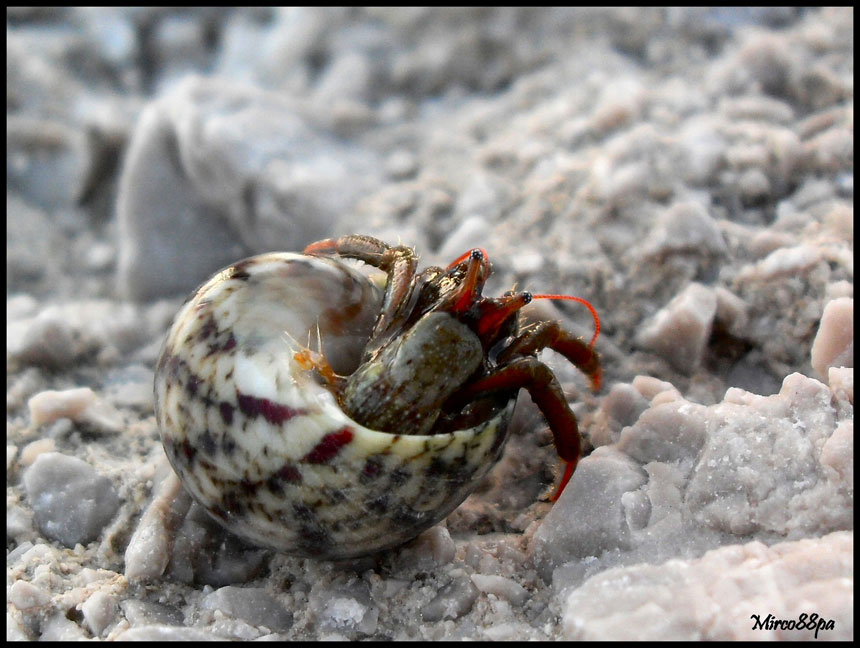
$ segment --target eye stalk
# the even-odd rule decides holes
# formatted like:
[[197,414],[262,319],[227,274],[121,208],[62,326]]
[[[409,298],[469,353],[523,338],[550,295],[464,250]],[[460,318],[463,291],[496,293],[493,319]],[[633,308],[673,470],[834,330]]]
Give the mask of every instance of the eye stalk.
[[[460,258],[466,260],[466,273],[453,295],[449,303],[441,302],[440,307],[456,316],[462,315],[471,309],[473,305],[480,297],[484,283],[489,275],[489,264],[486,253],[481,248],[475,248]],[[455,262],[454,266],[449,266],[449,270],[459,264]]]
[[[484,248],[473,248],[460,256],[447,266],[446,270],[450,270],[470,257],[476,260],[482,260],[484,269],[486,274],[489,274],[490,267],[489,264],[489,256]],[[476,256],[480,254],[480,257]]]

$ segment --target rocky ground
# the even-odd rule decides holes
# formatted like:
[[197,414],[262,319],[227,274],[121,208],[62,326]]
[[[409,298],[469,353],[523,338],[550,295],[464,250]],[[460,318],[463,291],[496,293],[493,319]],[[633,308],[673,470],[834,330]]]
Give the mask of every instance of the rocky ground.
[[[792,639],[853,637],[853,9],[189,9],[7,9],[7,638],[12,639]],[[547,425],[522,393],[504,457],[474,495],[445,521],[406,546],[376,556],[339,563],[295,558],[252,547],[223,531],[185,495],[164,456],[153,414],[152,371],[166,331],[185,294],[224,264],[266,250],[299,250],[316,239],[352,232],[415,246],[424,263],[446,264],[474,245],[487,249],[495,270],[485,292],[496,295],[512,287],[587,297],[600,312],[604,388],[597,394],[563,358],[545,351],[578,416],[590,453],[555,506],[538,500],[558,468]],[[533,319],[561,319],[570,330],[590,336],[592,317],[577,304],[541,301],[528,308]]]

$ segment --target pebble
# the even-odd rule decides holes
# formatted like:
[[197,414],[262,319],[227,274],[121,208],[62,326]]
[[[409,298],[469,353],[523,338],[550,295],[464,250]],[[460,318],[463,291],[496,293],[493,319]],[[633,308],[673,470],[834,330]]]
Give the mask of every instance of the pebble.
[[95,591],[81,606],[81,611],[83,614],[85,622],[93,634],[97,637],[101,636],[105,629],[112,624],[116,617],[118,611],[118,607],[115,596],[101,591]]
[[853,405],[853,381],[854,375],[853,368],[839,367],[841,368],[831,367],[828,372],[828,384],[835,393],[837,397]]
[[144,581],[160,577],[169,563],[173,549],[173,538],[177,522],[175,518],[183,516],[190,505],[190,497],[179,497],[183,493],[178,477],[172,473],[163,480],[151,503],[138,522],[126,548],[125,557],[125,576],[130,581]]
[[612,386],[609,393],[601,404],[601,408],[620,428],[634,423],[642,412],[648,407],[648,402],[633,385],[625,383],[619,383]]
[[664,395],[670,395],[669,398],[682,397],[677,388],[670,382],[661,380],[648,375],[637,375],[632,382],[633,387],[654,404],[654,400]]
[[[624,493],[637,490],[646,483],[646,477],[636,461],[612,446],[604,446],[597,449],[588,457],[579,462],[576,473],[537,530],[534,537],[534,561],[544,581],[553,582],[553,572],[567,562],[577,561],[606,552],[613,552],[627,545],[629,532],[625,528],[621,497]],[[600,515],[594,515],[595,511],[601,511]]]
[[717,306],[717,298],[713,289],[698,283],[691,283],[687,287],[645,324],[636,339],[638,344],[655,351],[678,370],[688,374],[696,370],[701,363],[710,333]]
[[169,625],[179,626],[183,625],[184,617],[180,610],[171,606],[147,601],[143,601],[129,598],[124,600],[120,605],[123,614],[132,626]]
[[[368,195],[381,179],[381,165],[375,152],[315,127],[311,118],[301,112],[280,93],[217,79],[187,76],[146,107],[135,129],[121,175],[117,200],[118,237],[118,291],[137,302],[184,294],[220,267],[251,254],[276,249],[295,250],[333,234],[342,215],[351,213],[359,196]],[[352,117],[339,119],[342,125],[354,122],[355,110],[348,111]]]
[[70,127],[59,121],[10,115],[7,120],[7,148],[9,159],[15,162],[9,165],[8,183],[10,187],[27,195],[40,207],[50,208],[71,204],[79,199],[84,189],[93,159],[90,139],[79,129]]
[[744,204],[753,205],[765,201],[770,197],[771,191],[771,184],[764,172],[759,168],[753,168],[743,171],[738,179],[738,184],[741,196]]
[[673,252],[688,252],[700,255],[704,253],[723,255],[727,249],[719,228],[704,206],[696,202],[681,202],[673,205],[659,215],[653,229],[644,246],[644,251],[651,256],[663,255]]
[[351,578],[346,583],[320,583],[314,586],[308,598],[308,605],[311,613],[323,631],[342,633],[349,637],[354,638],[360,635],[372,634],[376,631],[379,615],[379,609],[370,596],[370,586],[363,580]]
[[728,332],[733,335],[740,338],[744,338],[749,320],[748,305],[740,298],[722,286],[716,286],[715,291],[717,300],[717,304],[715,316],[715,321]]
[[752,280],[763,281],[771,281],[785,276],[801,273],[817,264],[822,258],[821,253],[818,249],[808,244],[802,244],[794,246],[775,250],[762,260],[753,264],[749,264],[740,269],[738,280],[744,282]]
[[24,473],[23,483],[38,526],[44,535],[72,548],[78,543],[85,544],[97,538],[103,528],[115,514],[119,506],[119,500],[111,481],[82,460],[55,452],[49,452],[40,455]]
[[812,365],[818,375],[824,379],[828,377],[828,372],[831,367],[853,367],[853,299],[845,297],[832,300],[825,306],[821,319],[818,332],[812,345]]
[[680,151],[683,156],[683,163],[678,172],[688,181],[696,185],[705,184],[712,178],[719,169],[725,158],[727,145],[725,138],[719,131],[719,126],[716,120],[699,118],[693,118],[684,123],[679,132],[679,139]]
[[41,588],[33,585],[26,581],[20,580],[16,580],[9,589],[8,598],[8,602],[20,610],[26,610],[47,605],[51,600],[50,594]]
[[124,427],[124,422],[121,413],[108,403],[97,396],[93,390],[87,387],[59,391],[49,390],[38,393],[29,399],[28,404],[32,424],[37,426],[52,422],[62,418],[67,418],[73,421],[90,425],[102,431],[111,432],[120,432]]
[[418,168],[418,163],[417,159],[413,153],[404,149],[400,149],[391,153],[385,160],[385,170],[389,177],[396,180],[403,180],[414,176]]
[[397,564],[405,568],[420,569],[426,569],[431,570],[450,563],[455,559],[456,546],[444,524],[440,524],[432,527],[423,533],[410,543],[397,558]]
[[267,628],[274,632],[282,632],[290,629],[293,622],[293,616],[291,612],[285,609],[283,604],[263,588],[227,586],[219,589],[204,597],[200,604],[202,610],[217,610],[232,618],[240,619],[254,626]]
[[438,621],[444,619],[456,619],[468,613],[479,596],[479,590],[469,577],[465,576],[456,577],[449,583],[441,588],[438,593],[432,600],[422,607],[421,612],[422,619],[426,622]]
[[[853,484],[854,430],[853,421],[843,421],[837,427],[822,448],[820,458],[821,464],[835,471],[842,482]],[[850,400],[853,404],[853,387]]]
[[506,600],[518,607],[522,606],[528,598],[528,593],[521,585],[510,579],[502,576],[479,574],[472,574],[471,578],[473,582],[481,592],[492,594],[498,597]]
[[19,463],[24,466],[30,466],[41,455],[48,452],[53,452],[56,448],[56,441],[52,437],[36,439],[23,447],[20,456]]
[[37,317],[10,322],[7,331],[7,352],[10,359],[26,365],[36,365],[54,369],[62,368],[69,365],[76,358],[78,346],[70,326],[57,315],[46,310]]

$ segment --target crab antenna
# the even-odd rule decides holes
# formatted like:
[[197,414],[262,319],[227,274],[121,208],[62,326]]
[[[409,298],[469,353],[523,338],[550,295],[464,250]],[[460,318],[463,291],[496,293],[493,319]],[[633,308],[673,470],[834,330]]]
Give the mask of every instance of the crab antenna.
[[575,301],[584,304],[589,310],[595,323],[595,330],[592,338],[589,344],[589,348],[593,349],[601,329],[599,317],[595,309],[590,302],[582,298],[574,296],[555,294],[535,294],[531,296],[535,299],[542,299],[565,300]]

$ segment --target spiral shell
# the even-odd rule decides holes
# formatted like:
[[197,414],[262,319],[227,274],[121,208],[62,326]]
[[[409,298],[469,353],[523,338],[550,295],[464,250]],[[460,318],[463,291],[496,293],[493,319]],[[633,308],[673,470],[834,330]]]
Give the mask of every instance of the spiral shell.
[[447,516],[470,494],[501,455],[514,402],[510,401],[495,417],[472,428],[439,435],[397,435],[365,428],[345,414],[328,388],[293,358],[300,345],[321,341],[323,352],[337,374],[348,374],[356,369],[382,303],[381,293],[367,277],[339,260],[288,253],[269,253],[243,260],[217,273],[191,296],[176,316],[157,365],[155,377],[156,414],[166,454],[189,494],[226,528],[250,542],[295,555],[334,559],[366,555],[399,545]]

